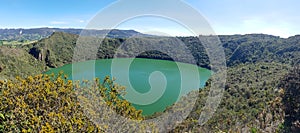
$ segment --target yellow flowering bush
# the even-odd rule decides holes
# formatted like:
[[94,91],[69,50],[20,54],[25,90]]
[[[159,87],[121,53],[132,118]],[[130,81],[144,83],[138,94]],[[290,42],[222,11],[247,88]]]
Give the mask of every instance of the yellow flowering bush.
[[[0,81],[0,132],[104,132],[106,127],[110,125],[100,125],[92,122],[90,118],[95,110],[91,110],[87,113],[85,108],[93,103],[88,103],[90,99],[100,104],[106,103],[105,104],[119,114],[128,118],[138,120],[142,120],[143,118],[140,110],[136,110],[130,103],[121,97],[125,91],[125,88],[114,83],[114,81],[107,77],[100,83],[98,78],[93,81],[85,81],[73,83],[71,80],[67,80],[67,77],[61,73],[57,75],[47,75],[41,74],[34,77],[30,76],[24,79],[18,77],[14,80]],[[99,97],[100,95],[105,102],[95,99],[91,99],[94,96]],[[101,112],[95,112],[95,114],[101,114]]]

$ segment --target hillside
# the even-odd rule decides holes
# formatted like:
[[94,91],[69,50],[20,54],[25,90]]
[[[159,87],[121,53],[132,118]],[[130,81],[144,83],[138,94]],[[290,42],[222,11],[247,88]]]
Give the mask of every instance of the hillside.
[[203,89],[199,90],[199,98],[192,112],[187,120],[183,123],[174,131],[177,132],[187,131],[191,130],[195,132],[199,131],[206,132],[254,132],[252,131],[261,132],[280,132],[283,128],[285,115],[283,108],[284,103],[282,101],[283,97],[282,93],[283,91],[280,86],[280,82],[278,82],[286,76],[291,68],[290,66],[276,63],[256,63],[258,64],[239,65],[228,69],[226,85],[222,100],[217,110],[209,121],[202,126],[197,125],[200,114],[204,106],[206,98],[209,94],[210,86],[209,81],[207,86]]
[[34,57],[27,53],[27,51],[23,49],[19,48],[12,48],[4,46],[1,46],[0,49],[0,78],[1,80],[6,79],[11,79],[16,77],[14,76],[18,76],[25,77],[29,75],[36,74],[38,74],[44,71],[46,66],[45,64],[35,59]]
[[[274,36],[261,34],[251,34],[245,35],[219,36],[221,42],[224,49],[228,66],[235,66],[240,64],[262,62],[274,62],[294,65],[300,63],[300,36],[295,36],[285,39]],[[136,51],[144,51],[145,48],[154,46],[163,45],[160,49],[162,51],[173,51],[174,55],[171,55],[177,59],[173,59],[168,55],[159,51],[147,51],[137,56],[140,58],[148,58],[169,60],[173,60],[190,63],[190,60],[186,60],[186,55],[173,49],[174,39],[169,37],[136,37],[132,38],[107,38],[102,42],[98,42],[91,39],[88,42],[101,44],[98,50],[97,59],[110,58],[114,57],[116,49],[122,44],[126,47],[127,51],[122,51],[125,53],[118,53],[119,57],[132,57],[135,50]],[[49,37],[25,47],[29,47],[29,53],[38,59],[46,62],[47,66],[52,67],[58,67],[67,63],[71,63],[71,61],[78,35],[68,34],[69,33],[56,32]],[[180,40],[188,47],[195,59],[198,66],[209,68],[209,59],[203,46],[197,37],[179,37]]]
[[284,125],[286,132],[300,132],[300,110],[299,112],[300,106],[300,98],[299,100],[300,92],[300,66],[296,66],[282,79],[279,85],[279,87],[284,88],[285,93],[282,100],[284,106],[283,108],[286,115],[285,116]]
[[[219,37],[225,52],[227,62],[227,66],[235,66],[241,64],[247,63],[268,62],[275,62],[287,64],[295,65],[300,63],[300,36],[296,36],[290,37],[286,39],[275,36],[262,34],[249,34],[247,35],[221,35],[217,37]],[[181,40],[187,44],[194,55],[194,57],[199,57],[196,55],[203,55],[202,58],[206,56],[202,54],[197,54],[198,52],[203,51],[203,47],[200,44],[202,43],[195,37],[182,37]],[[196,58],[196,60],[202,59],[200,58]],[[202,61],[198,61],[200,62],[206,64]]]
[[[223,35],[219,37],[224,48],[228,67],[237,66],[241,64],[257,63],[262,62],[274,62],[293,65],[296,65],[300,63],[300,36],[295,36],[285,39],[270,35],[256,34],[251,34],[247,35],[237,35],[227,36]],[[25,45],[11,47],[9,46],[3,46],[2,52],[5,53],[1,58],[17,58],[12,54],[7,54],[4,48],[13,49],[18,49],[22,53],[26,54],[20,62],[32,62],[33,58],[34,57],[43,69],[38,69],[39,71],[62,66],[62,65],[71,63],[72,61],[74,50],[79,35],[60,32],[55,32],[50,36],[34,43]],[[147,44],[160,45],[165,45],[160,49],[163,51],[173,51],[171,46],[173,39],[168,37],[136,37],[132,38],[105,38],[98,50],[97,59],[114,58],[115,50],[122,44],[128,44],[126,48],[129,50],[122,53],[117,53],[118,57],[129,57],[133,56],[132,52],[143,50]],[[198,66],[209,68],[209,59],[200,41],[195,37],[179,37],[180,40],[188,47],[195,59]],[[176,59],[172,59],[170,56],[158,51],[147,51],[137,56],[140,58],[148,58],[168,60],[173,60],[190,63],[190,60],[186,60],[185,55],[177,51],[174,51]],[[33,64],[28,63],[25,65],[16,66],[16,70],[27,70],[20,67],[24,67],[31,69],[37,67]],[[13,72],[12,76],[16,76],[18,74],[23,75],[23,71],[16,71],[13,69],[15,65],[7,65],[11,66],[5,70]],[[16,59],[13,59],[4,64],[14,61],[12,64],[16,64],[20,58]],[[83,53],[85,56],[91,53]],[[87,38],[92,42],[94,40]],[[96,42],[100,45],[101,42]],[[3,75],[6,72],[2,72]]]
[[59,67],[65,64],[71,63],[73,54],[74,48],[76,45],[76,40],[78,37],[78,35],[62,33],[63,32],[55,32],[48,38],[43,39],[35,43],[28,45],[24,46],[25,49],[28,49],[28,53],[30,54],[38,60],[44,62],[49,68]]
[[226,49],[226,53],[228,61],[228,65],[232,66],[238,64],[243,63],[268,62],[278,62],[282,63],[295,65],[300,63],[299,56],[300,52],[299,49],[300,45],[299,38],[300,36],[295,36],[285,39],[274,36],[261,34],[251,34],[247,35],[227,36],[220,36],[220,38],[223,43],[223,45]]

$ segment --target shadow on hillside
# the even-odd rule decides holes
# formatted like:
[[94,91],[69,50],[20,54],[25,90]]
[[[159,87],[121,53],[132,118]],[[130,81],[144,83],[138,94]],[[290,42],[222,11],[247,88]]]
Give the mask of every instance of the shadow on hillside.
[[300,131],[300,66],[296,66],[298,67],[294,67],[294,69],[290,71],[288,75],[287,74],[281,82],[279,87],[284,88],[284,94],[282,102],[284,107],[285,116],[284,121],[284,132],[288,132],[299,133]]

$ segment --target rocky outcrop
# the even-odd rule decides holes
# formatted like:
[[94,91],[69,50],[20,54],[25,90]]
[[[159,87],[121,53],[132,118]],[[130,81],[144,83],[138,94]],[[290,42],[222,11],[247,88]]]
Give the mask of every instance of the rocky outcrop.
[[30,54],[36,58],[37,59],[41,61],[43,61],[43,53],[42,52],[44,51],[38,48],[34,47],[29,50],[29,54]]

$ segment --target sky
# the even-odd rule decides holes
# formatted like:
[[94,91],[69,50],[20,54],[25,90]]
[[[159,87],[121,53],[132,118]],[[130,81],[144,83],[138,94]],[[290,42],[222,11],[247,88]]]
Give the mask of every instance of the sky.
[[[260,33],[269,34],[284,37],[292,36],[300,33],[300,19],[299,15],[300,10],[299,6],[300,4],[300,0],[181,0],[200,13],[203,18],[208,22],[215,34],[222,35]],[[121,1],[127,1],[132,2],[128,6],[114,9],[110,14],[112,18],[121,14],[127,14],[126,9],[137,9],[137,7],[150,5],[152,4],[137,4],[132,0],[122,0],[118,1],[114,0],[53,0],[49,1],[33,0],[1,0],[0,17],[1,17],[0,28],[35,28],[44,27],[67,28],[85,28],[94,17],[102,11],[109,9],[110,6]],[[179,24],[172,20],[160,17],[148,16],[140,16],[121,23],[113,28],[124,29],[133,29],[144,33],[164,35],[181,36],[186,36],[194,34],[188,29],[181,24]],[[189,12],[184,12],[171,5],[169,7],[174,13],[185,17],[189,16]],[[195,18],[191,17],[189,19],[192,23]],[[101,27],[109,29],[113,27]],[[169,1],[178,1],[176,0],[166,0]]]

